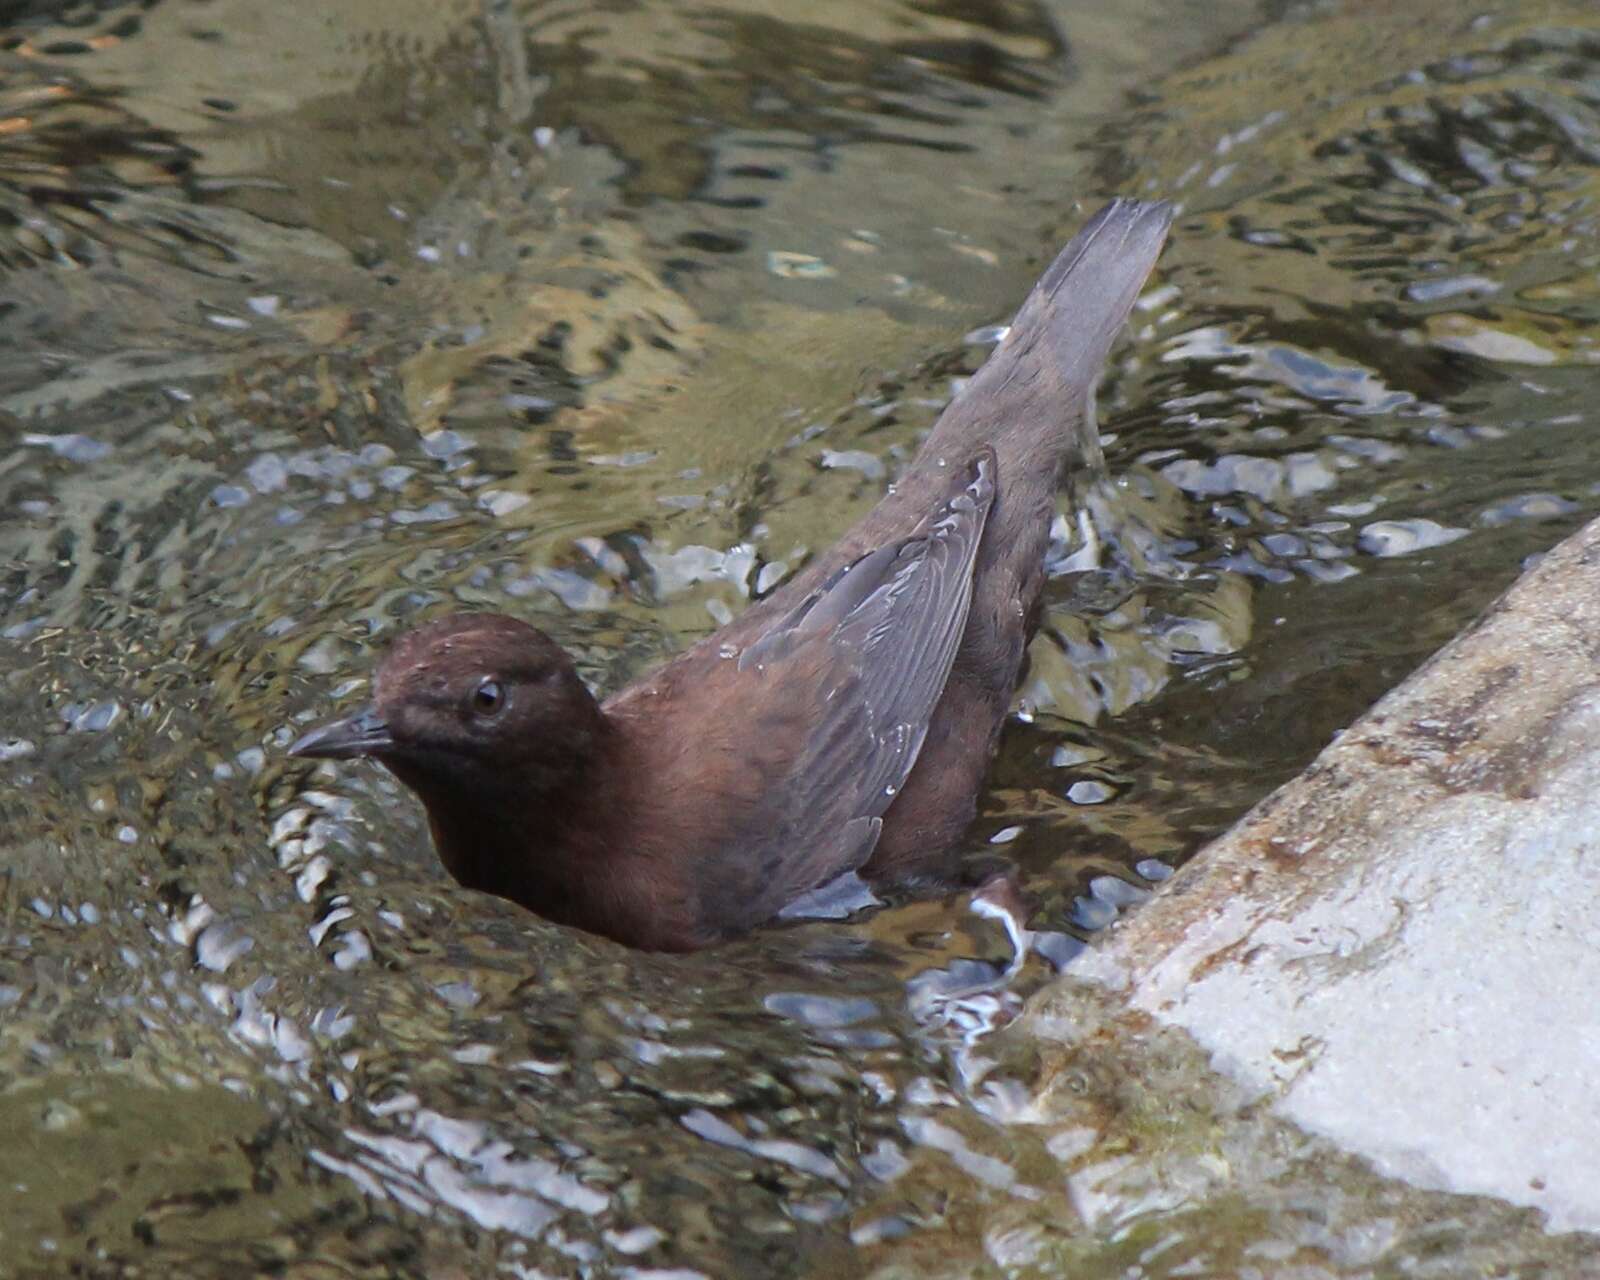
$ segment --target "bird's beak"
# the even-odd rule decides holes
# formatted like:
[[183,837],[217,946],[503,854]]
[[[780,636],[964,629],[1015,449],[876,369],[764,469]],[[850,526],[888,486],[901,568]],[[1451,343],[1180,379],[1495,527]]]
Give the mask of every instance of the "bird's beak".
[[288,755],[296,757],[315,757],[335,759],[378,755],[392,748],[395,744],[388,725],[370,705],[347,718],[325,724],[306,733],[288,748]]

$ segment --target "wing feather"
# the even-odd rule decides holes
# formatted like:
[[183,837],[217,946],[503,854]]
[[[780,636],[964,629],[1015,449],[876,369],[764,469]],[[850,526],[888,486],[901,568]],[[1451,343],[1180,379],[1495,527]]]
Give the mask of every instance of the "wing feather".
[[813,701],[798,721],[806,727],[781,779],[772,778],[761,831],[737,833],[741,861],[765,872],[758,884],[745,884],[747,913],[752,922],[772,916],[794,895],[864,863],[873,850],[881,818],[916,763],[932,715],[950,676],[970,608],[977,554],[996,493],[996,461],[987,447],[975,454],[940,507],[910,535],[872,550],[838,571],[745,648],[737,663],[742,673],[793,694],[792,680],[805,674]]

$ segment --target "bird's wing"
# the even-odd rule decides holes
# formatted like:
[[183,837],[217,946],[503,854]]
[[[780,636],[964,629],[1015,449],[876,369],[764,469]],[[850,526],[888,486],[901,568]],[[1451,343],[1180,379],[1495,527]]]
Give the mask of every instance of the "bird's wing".
[[965,628],[973,589],[975,559],[996,491],[994,452],[984,447],[959,469],[943,503],[909,535],[878,547],[845,566],[772,623],[737,657],[741,678],[764,684],[771,699],[794,710],[788,721],[799,738],[781,751],[781,776],[768,776],[759,830],[738,830],[725,854],[712,859],[728,872],[717,893],[737,886],[749,901],[738,914],[753,924],[774,915],[796,894],[864,863],[876,843],[881,819],[914,766],[936,704],[944,691]]

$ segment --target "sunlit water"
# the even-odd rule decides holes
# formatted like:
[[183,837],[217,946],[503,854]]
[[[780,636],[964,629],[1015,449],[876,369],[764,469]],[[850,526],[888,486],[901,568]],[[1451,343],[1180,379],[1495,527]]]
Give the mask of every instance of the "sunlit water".
[[[858,1273],[968,1256],[1007,1274],[1053,1274],[1066,1250],[1086,1275],[1225,1265],[1232,1245],[1173,1221],[1161,1250],[1071,1233],[1064,1173],[1086,1149],[1039,1099],[1000,1029],[1051,971],[1039,958],[1002,983],[1006,935],[956,899],[905,904],[849,926],[803,925],[688,959],[632,955],[454,887],[437,867],[412,803],[376,769],[288,764],[281,749],[299,727],[357,699],[376,656],[400,628],[462,604],[515,612],[551,632],[602,690],[616,687],[778,584],[879,496],[1045,261],[1105,193],[1159,194],[1183,203],[1171,244],[1101,390],[1107,473],[1063,502],[1047,618],[971,844],[974,857],[1019,865],[1056,961],[1118,915],[1472,617],[1527,559],[1600,508],[1600,462],[1588,410],[1599,270],[1600,32],[1576,3],[1462,17],[1453,5],[1288,14],[1212,57],[1249,12],[1154,1],[1093,11],[1007,3],[780,6],[386,5],[343,12],[169,3],[12,7],[0,58],[0,819],[5,851],[0,907],[0,1273],[226,1274]],[[1290,1232],[1331,1273],[1367,1265]]]

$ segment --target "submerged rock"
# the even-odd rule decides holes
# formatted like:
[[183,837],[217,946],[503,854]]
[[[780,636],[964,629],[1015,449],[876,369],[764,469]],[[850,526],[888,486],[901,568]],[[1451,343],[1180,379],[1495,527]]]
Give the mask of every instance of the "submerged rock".
[[1430,1190],[1487,1195],[1544,1212],[1550,1230],[1600,1230],[1600,1114],[1591,1103],[1596,1046],[1600,1044],[1600,952],[1591,935],[1600,897],[1600,529],[1597,520],[1550,552],[1481,619],[1334,741],[1302,775],[1268,797],[1073,966],[1073,974],[1121,993],[1130,1007],[1191,1035],[1221,1074],[1269,1099],[1276,1115],[1366,1161],[1381,1175]]

